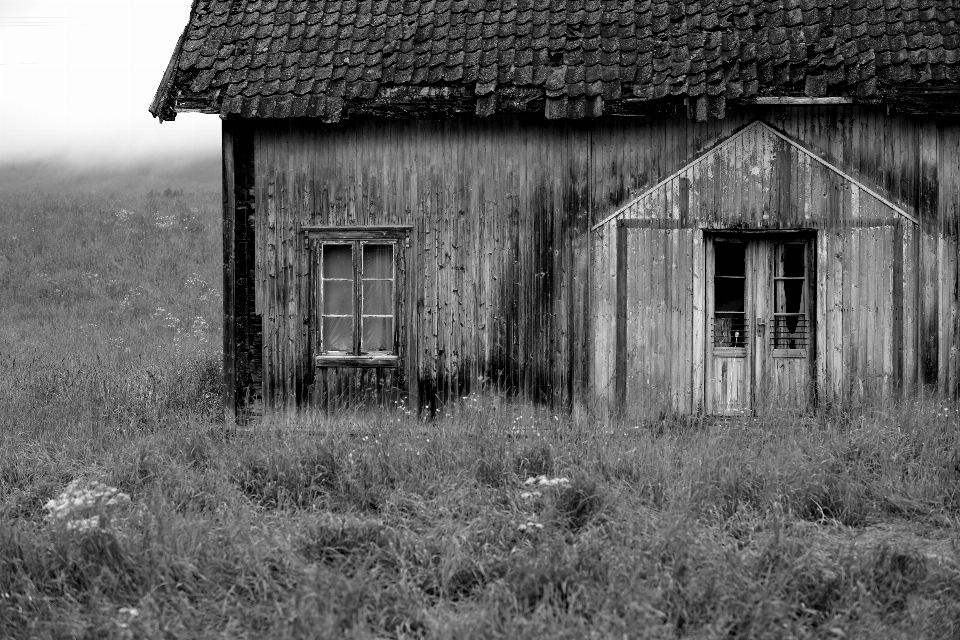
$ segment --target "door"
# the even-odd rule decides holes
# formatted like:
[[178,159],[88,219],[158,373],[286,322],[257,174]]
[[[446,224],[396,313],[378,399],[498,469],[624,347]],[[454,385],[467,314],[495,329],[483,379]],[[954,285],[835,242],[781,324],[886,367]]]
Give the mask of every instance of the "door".
[[796,411],[806,409],[811,400],[814,345],[813,338],[814,299],[813,238],[794,234],[765,235],[745,234],[725,234],[708,237],[706,256],[707,268],[706,308],[707,340],[705,389],[707,412],[719,414],[763,414],[780,410]]

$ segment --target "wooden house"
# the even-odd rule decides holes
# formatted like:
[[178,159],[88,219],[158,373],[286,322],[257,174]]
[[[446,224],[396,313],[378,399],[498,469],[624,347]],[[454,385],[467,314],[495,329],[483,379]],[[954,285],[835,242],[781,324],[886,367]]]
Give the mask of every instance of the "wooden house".
[[221,115],[223,132],[224,340],[227,404],[231,413],[402,397],[421,410],[485,384],[520,397],[560,407],[642,417],[670,413],[737,413],[934,393],[956,396],[960,385],[957,242],[960,205],[960,4],[955,0],[327,0],[196,0],[150,110],[163,121],[189,110]]

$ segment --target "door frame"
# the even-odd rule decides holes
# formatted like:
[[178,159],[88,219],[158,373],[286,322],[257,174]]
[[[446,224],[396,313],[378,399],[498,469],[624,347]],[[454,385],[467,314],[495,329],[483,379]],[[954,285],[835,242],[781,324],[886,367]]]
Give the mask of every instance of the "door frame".
[[[700,391],[704,413],[725,415],[716,410],[712,393],[714,347],[710,320],[713,313],[712,292],[714,268],[715,244],[717,239],[736,240],[748,244],[762,240],[772,243],[779,242],[800,241],[805,243],[806,281],[808,336],[807,348],[808,374],[808,406],[815,406],[817,402],[817,345],[816,340],[817,318],[819,309],[817,297],[817,229],[704,229],[703,296],[701,321],[704,338],[703,367],[704,375]],[[754,311],[757,307],[754,303],[755,287],[749,276],[745,285],[744,302],[746,331],[753,339],[749,342],[745,356],[748,373],[750,397],[748,415],[755,415],[758,407],[756,378],[758,374],[758,360],[761,356],[756,345],[758,323]],[[766,276],[772,282],[772,272]]]

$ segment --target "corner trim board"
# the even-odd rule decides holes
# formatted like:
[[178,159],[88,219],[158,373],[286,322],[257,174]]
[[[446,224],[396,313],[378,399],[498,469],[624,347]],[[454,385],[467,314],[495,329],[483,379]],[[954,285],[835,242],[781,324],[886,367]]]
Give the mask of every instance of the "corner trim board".
[[222,199],[223,267],[223,349],[224,385],[223,394],[224,416],[226,425],[232,425],[236,422],[237,412],[236,339],[236,308],[235,215],[236,206],[235,189],[234,127],[230,121],[224,120],[221,125],[222,145]]

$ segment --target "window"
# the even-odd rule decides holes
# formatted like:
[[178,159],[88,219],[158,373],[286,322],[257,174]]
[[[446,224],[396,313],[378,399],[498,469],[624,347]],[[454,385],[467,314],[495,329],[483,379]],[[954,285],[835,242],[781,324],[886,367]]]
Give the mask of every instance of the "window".
[[774,323],[772,341],[773,349],[807,349],[808,323],[807,317],[805,245],[801,243],[774,244]]
[[307,233],[313,258],[315,309],[313,332],[317,366],[394,366],[398,361],[399,314],[402,267],[402,242],[406,236],[406,228],[335,228],[308,229]]
[[713,343],[714,347],[722,347],[745,348],[747,343],[745,300],[746,270],[745,251],[746,245],[742,243],[728,242],[717,242],[715,246],[714,291],[714,314]]

